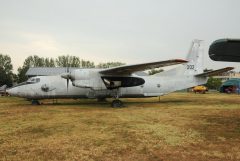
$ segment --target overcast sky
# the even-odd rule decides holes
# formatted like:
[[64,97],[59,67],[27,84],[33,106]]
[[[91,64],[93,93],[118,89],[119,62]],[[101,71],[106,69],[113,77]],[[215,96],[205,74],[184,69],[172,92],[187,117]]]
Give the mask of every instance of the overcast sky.
[[56,57],[60,55],[66,54],[78,56],[96,63],[110,61],[120,61],[128,64],[148,62],[176,58],[185,58],[189,48],[190,44],[193,39],[200,39],[205,41],[205,51],[204,55],[205,59],[205,67],[216,69],[222,67],[229,66],[240,67],[240,63],[223,63],[211,61],[208,55],[208,49],[210,44],[215,40],[221,38],[240,38],[240,0],[0,0],[0,53],[10,55],[14,66],[14,70],[21,66],[25,58],[35,54],[44,57]]

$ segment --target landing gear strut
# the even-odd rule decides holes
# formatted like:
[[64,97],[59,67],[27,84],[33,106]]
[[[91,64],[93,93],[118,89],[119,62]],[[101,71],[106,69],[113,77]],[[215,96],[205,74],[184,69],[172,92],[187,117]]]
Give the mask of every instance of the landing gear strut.
[[40,105],[40,102],[37,100],[33,100],[31,101],[32,105]]
[[115,108],[123,107],[123,103],[120,99],[119,101],[119,89],[117,89],[114,97],[116,99],[112,101],[111,105],[114,109]]

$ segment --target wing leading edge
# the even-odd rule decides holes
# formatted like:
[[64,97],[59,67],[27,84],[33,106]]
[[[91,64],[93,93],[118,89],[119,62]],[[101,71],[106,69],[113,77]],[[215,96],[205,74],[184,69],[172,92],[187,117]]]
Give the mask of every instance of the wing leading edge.
[[140,71],[142,71],[156,68],[168,66],[180,64],[188,62],[188,61],[180,59],[174,59],[172,60],[162,61],[147,63],[138,64],[132,65],[128,65],[117,67],[106,69],[99,71],[99,73],[106,75],[131,75],[133,73]]

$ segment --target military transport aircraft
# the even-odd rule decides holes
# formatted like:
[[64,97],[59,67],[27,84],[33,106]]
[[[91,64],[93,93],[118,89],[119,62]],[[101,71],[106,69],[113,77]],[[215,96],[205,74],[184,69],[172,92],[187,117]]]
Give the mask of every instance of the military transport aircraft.
[[[175,91],[192,87],[198,85],[205,84],[207,81],[207,77],[234,69],[229,67],[209,72],[203,73],[203,53],[201,49],[201,40],[194,40],[191,45],[187,60],[177,59],[147,63],[142,64],[128,65],[105,69],[78,69],[71,71],[67,68],[67,72],[58,75],[50,76],[39,76],[33,77],[21,84],[7,90],[10,95],[15,96],[24,97],[32,100],[32,104],[39,104],[39,99],[74,98],[108,98],[112,97],[116,99],[112,103],[112,107],[121,107],[122,103],[118,98],[129,98],[152,97],[164,95]],[[154,75],[142,76],[135,75],[135,72],[167,66],[181,64],[177,67]]]

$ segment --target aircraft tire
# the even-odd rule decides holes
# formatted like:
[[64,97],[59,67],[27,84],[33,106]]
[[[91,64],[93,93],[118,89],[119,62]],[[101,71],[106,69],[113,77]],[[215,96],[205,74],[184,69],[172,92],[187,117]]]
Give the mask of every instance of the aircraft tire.
[[32,100],[32,105],[40,105],[40,102],[37,100]]
[[123,102],[119,100],[113,100],[111,106],[114,108],[119,108],[123,107]]

